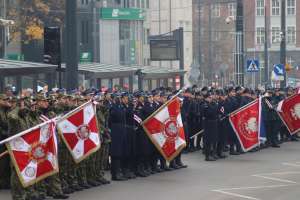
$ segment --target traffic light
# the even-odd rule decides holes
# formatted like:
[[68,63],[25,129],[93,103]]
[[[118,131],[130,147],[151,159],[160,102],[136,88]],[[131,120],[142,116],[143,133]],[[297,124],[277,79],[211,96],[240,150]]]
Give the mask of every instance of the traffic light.
[[44,63],[52,64],[56,65],[60,64],[61,60],[61,55],[60,36],[60,28],[58,27],[45,27],[44,30]]

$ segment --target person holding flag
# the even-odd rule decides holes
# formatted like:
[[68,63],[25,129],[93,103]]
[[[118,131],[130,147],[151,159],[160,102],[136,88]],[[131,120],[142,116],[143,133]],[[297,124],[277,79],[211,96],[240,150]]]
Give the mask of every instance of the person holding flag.
[[271,88],[267,89],[263,102],[262,108],[264,113],[266,114],[266,115],[265,119],[264,117],[266,130],[267,138],[267,145],[271,146],[275,148],[280,148],[279,144],[278,143],[278,138],[279,130],[278,121],[279,117],[276,111],[275,105],[280,102],[277,102],[274,96],[274,92]]
[[[27,118],[28,110],[25,105],[25,99],[21,98],[20,100],[19,98],[18,106],[8,114],[8,136],[12,136],[17,134],[30,128],[31,128]],[[12,199],[15,200],[24,200],[28,199],[33,200],[33,199],[37,200],[39,197],[36,192],[33,186],[32,186],[25,188],[22,185],[20,179],[19,179],[14,165],[11,162],[11,189]]]
[[[8,134],[8,113],[11,111],[12,105],[10,102],[10,98],[4,94],[0,94],[0,141],[7,138]],[[0,160],[0,190],[3,189],[9,189],[10,185],[10,175],[9,158],[10,157],[6,156],[1,159]],[[3,153],[7,149],[3,146],[0,146],[0,154]]]

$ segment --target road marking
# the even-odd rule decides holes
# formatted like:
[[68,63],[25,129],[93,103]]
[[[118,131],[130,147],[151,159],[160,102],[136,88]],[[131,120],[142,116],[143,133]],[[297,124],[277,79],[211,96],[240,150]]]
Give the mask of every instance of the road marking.
[[286,183],[297,184],[297,182],[292,181],[284,179],[276,178],[267,176],[259,175],[252,175],[252,176],[266,179],[275,181],[284,182]]
[[214,190],[212,191],[224,194],[231,196],[238,197],[245,199],[256,200],[260,200],[260,199],[248,196],[238,194],[224,191],[220,190]]
[[[294,163],[282,163],[282,165],[285,165],[285,166],[300,167],[300,163],[299,162],[296,162],[297,164],[294,164]],[[299,163],[299,164],[298,164]]]
[[256,200],[261,200],[259,199],[254,197],[243,195],[237,193],[229,192],[227,191],[242,190],[257,190],[261,189],[272,188],[287,187],[297,185],[297,182],[296,182],[289,180],[272,177],[271,175],[281,175],[296,174],[300,174],[300,172],[298,171],[286,171],[284,172],[275,172],[271,173],[259,174],[251,175],[254,177],[266,179],[281,182],[288,183],[290,184],[281,185],[277,185],[261,186],[245,187],[227,188],[212,190],[212,192],[216,192],[231,196],[237,197],[245,199]]
[[[271,188],[284,187],[291,186],[291,184],[286,184],[284,185],[277,185],[261,186],[245,187],[229,188],[218,189],[218,191],[224,191],[239,190],[244,190],[259,189]],[[214,189],[213,191],[215,191]]]

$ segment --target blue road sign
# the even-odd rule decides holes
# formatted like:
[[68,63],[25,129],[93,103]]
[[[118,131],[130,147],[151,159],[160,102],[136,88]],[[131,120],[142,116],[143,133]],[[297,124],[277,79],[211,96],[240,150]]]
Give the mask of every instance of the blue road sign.
[[258,72],[259,70],[259,60],[253,59],[249,59],[251,60],[247,60],[247,72]]
[[283,76],[285,71],[284,65],[282,64],[275,64],[274,67],[274,73],[278,76]]

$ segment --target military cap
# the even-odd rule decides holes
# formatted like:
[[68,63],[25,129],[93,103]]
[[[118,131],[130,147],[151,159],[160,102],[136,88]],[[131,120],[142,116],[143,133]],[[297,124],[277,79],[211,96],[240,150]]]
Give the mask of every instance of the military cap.
[[0,99],[3,100],[8,100],[10,98],[8,96],[4,94],[0,94]]
[[134,97],[138,98],[145,95],[143,91],[138,91],[134,92]]
[[11,96],[10,98],[9,96],[9,101],[12,102],[17,102],[19,98],[16,96]]
[[215,91],[216,95],[222,96],[226,95],[225,94],[224,90],[220,89],[218,89],[217,91],[216,89],[216,93]]
[[208,91],[208,92],[203,95],[203,96],[205,99],[209,97],[211,97],[211,92]]
[[151,91],[151,93],[153,96],[160,95],[160,92],[157,90],[155,89]]
[[200,91],[196,91],[195,94],[195,96],[201,96],[201,92]]
[[35,97],[36,101],[47,101],[50,99],[46,97],[42,94],[40,94]]
[[251,90],[249,88],[245,88],[243,92],[243,94],[251,94]]
[[243,91],[244,88],[240,86],[237,86],[235,89],[236,93],[237,92]]
[[227,90],[228,95],[230,92],[235,91],[233,87],[228,87]]
[[192,92],[191,88],[187,88],[185,91],[185,93],[192,93]]

